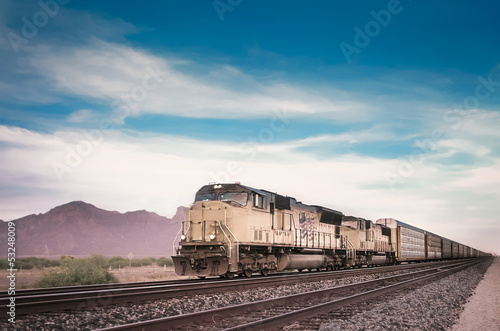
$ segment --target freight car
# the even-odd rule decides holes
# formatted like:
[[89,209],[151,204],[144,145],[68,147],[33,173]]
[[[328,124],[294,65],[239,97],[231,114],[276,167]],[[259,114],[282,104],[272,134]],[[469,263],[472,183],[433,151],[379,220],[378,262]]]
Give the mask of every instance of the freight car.
[[376,221],[382,225],[391,229],[391,238],[395,248],[395,259],[398,263],[412,261],[427,261],[456,258],[462,258],[479,257],[479,251],[462,244],[455,242],[432,233],[415,227],[391,218],[383,218]]
[[204,186],[196,193],[195,201],[191,206],[181,227],[179,248],[173,257],[176,273],[180,275],[193,275],[202,278],[209,276],[218,276],[231,278],[236,274],[250,276],[255,273],[266,275],[271,271],[278,271],[290,269],[307,270],[329,270],[367,265],[385,264],[459,257],[465,257],[466,247],[431,233],[394,219],[386,218],[374,222],[362,218],[344,215],[340,212],[326,207],[304,204],[294,198],[267,191],[246,186],[238,183],[212,184]]

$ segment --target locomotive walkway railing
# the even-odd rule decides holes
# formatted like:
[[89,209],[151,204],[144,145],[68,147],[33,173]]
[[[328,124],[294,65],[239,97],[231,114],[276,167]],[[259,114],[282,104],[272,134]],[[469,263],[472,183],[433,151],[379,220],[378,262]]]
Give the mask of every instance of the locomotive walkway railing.
[[295,229],[295,246],[307,248],[337,249],[341,249],[345,248],[345,244],[343,242],[343,236],[334,234],[316,231],[307,230],[303,229]]
[[345,237],[348,248],[347,246],[347,257],[355,260],[356,258],[356,250],[355,246],[351,243],[347,237]]

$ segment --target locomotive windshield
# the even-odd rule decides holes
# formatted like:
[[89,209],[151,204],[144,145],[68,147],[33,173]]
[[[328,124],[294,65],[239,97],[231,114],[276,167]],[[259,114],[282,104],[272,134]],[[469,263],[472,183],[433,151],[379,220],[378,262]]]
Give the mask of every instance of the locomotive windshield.
[[219,200],[222,201],[228,202],[230,201],[238,203],[239,205],[246,206],[247,204],[248,197],[248,193],[242,192],[243,193],[228,192],[219,194]]
[[195,200],[195,202],[202,201],[209,201],[214,200],[216,199],[216,195],[214,191],[213,193],[205,193],[197,194]]

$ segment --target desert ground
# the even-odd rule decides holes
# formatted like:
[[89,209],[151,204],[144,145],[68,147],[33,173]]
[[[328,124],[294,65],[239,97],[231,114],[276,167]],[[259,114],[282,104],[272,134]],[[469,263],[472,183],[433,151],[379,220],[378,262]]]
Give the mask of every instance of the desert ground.
[[[153,265],[153,266],[132,267],[128,267],[110,270],[110,271],[120,283],[129,282],[156,281],[162,280],[181,279],[187,277],[180,277],[175,274],[174,267],[170,266],[165,267]],[[16,289],[23,289],[34,288],[35,283],[44,275],[42,274],[53,268],[45,268],[45,271],[36,268],[29,270],[18,270],[16,273]],[[11,273],[7,270],[0,270],[0,290],[7,290],[9,287],[9,279],[6,277]]]

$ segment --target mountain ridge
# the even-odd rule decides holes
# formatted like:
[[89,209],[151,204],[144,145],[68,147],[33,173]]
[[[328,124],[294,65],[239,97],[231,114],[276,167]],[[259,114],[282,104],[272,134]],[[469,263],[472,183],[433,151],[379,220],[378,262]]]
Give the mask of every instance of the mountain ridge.
[[[130,211],[123,213],[101,209],[89,203],[82,201],[73,201],[54,207],[45,213],[33,214],[11,221],[15,223],[16,231],[16,257],[36,256],[41,257],[56,257],[62,255],[87,256],[94,254],[100,254],[108,256],[126,256],[131,252],[137,257],[152,257],[168,256],[172,255],[174,239],[185,217],[187,208],[182,206],[177,209],[176,213],[171,219],[145,210]],[[0,257],[7,257],[7,222],[0,222]]]

